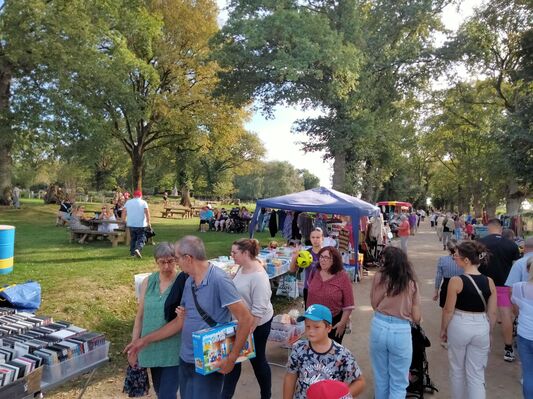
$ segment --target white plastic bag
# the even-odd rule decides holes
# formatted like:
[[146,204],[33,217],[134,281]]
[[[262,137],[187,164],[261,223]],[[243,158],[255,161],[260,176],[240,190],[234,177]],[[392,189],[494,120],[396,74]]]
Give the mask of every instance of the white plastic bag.
[[281,296],[285,296],[293,299],[298,297],[299,295],[298,282],[294,276],[288,275],[283,275],[280,279],[276,294],[276,295]]

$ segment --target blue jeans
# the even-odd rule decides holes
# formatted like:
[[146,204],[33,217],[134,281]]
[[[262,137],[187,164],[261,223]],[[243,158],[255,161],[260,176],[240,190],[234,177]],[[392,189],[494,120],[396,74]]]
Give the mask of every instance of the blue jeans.
[[154,389],[156,393],[158,399],[176,399],[179,386],[179,366],[172,366],[168,367],[158,367],[150,368],[152,379]]
[[[271,320],[255,329],[253,334],[255,347],[256,357],[249,360],[250,361],[260,388],[261,395],[261,399],[271,399],[271,370],[266,357],[266,345],[271,327]],[[229,399],[233,397],[241,372],[241,364],[235,364],[234,370],[225,376],[221,399]]]
[[181,399],[220,399],[221,395],[221,391],[224,379],[224,375],[217,372],[212,373],[205,376],[195,372],[195,365],[192,363],[186,363],[181,358],[179,369],[180,395]]
[[457,228],[454,231],[455,237],[459,242],[462,238],[462,230],[461,228]]
[[406,389],[409,383],[408,375],[412,359],[412,346],[411,327],[409,321],[391,316],[386,316],[376,311],[371,324],[370,343],[370,354],[374,378],[374,395],[375,399],[404,399],[406,396]]
[[137,249],[140,251],[142,251],[146,241],[145,231],[145,227],[129,227],[130,233],[130,255],[135,255],[135,250]]
[[518,347],[518,351],[520,358],[522,370],[523,392],[524,398],[528,399],[533,398],[533,341],[522,337],[523,336],[518,335],[517,338]]

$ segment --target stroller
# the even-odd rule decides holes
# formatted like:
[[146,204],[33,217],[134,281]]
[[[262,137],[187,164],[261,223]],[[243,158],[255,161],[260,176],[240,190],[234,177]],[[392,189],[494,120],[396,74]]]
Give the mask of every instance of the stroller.
[[420,325],[411,323],[411,327],[413,351],[412,361],[409,372],[409,385],[407,388],[407,393],[406,398],[417,398],[421,399],[424,397],[424,393],[431,393],[438,392],[437,388],[430,379],[428,363],[426,353],[426,348],[432,345],[431,344]]
[[230,212],[228,221],[226,222],[227,224],[226,231],[230,233],[237,233],[241,234],[245,232],[247,224],[246,223],[240,216],[239,213],[239,208],[233,208]]

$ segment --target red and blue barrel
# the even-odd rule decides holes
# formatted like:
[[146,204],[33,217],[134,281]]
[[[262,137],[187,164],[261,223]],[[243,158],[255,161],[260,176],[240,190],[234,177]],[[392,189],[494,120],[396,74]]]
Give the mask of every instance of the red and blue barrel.
[[5,225],[0,225],[0,274],[7,274],[13,272],[14,256],[15,230],[15,226]]

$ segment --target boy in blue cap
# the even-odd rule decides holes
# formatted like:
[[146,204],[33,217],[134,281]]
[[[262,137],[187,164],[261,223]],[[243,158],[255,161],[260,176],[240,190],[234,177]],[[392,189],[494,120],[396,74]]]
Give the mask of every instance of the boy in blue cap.
[[307,340],[298,341],[293,347],[287,366],[287,372],[284,379],[283,394],[283,399],[305,399],[307,390],[312,384],[322,380],[337,380],[346,384],[354,398],[364,390],[365,382],[355,358],[348,349],[330,339],[328,335],[332,328],[332,315],[329,309],[323,305],[315,304],[308,307],[304,315],[298,318],[298,322],[305,321],[305,329]]

